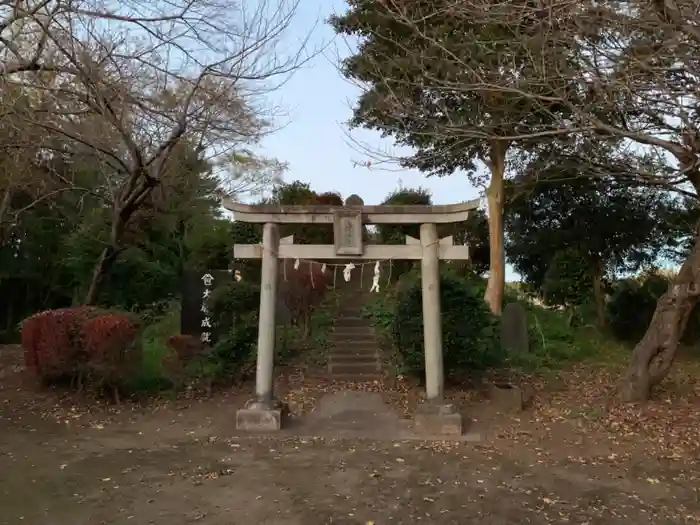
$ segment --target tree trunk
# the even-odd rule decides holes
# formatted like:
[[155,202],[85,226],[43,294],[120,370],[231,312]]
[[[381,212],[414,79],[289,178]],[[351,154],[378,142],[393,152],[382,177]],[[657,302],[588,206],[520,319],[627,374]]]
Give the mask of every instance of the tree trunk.
[[123,235],[127,220],[123,219],[121,214],[115,212],[115,216],[110,235],[110,244],[103,249],[95,265],[88,291],[82,305],[93,305],[97,300],[106,276],[120,253],[119,245]]
[[604,329],[606,324],[605,313],[605,297],[603,292],[602,281],[604,272],[603,265],[599,263],[593,276],[593,290],[596,309],[597,323],[599,329]]
[[507,144],[501,141],[491,141],[489,154],[490,160],[488,164],[491,172],[491,179],[487,192],[490,261],[489,274],[485,296],[485,300],[493,313],[497,315],[501,314],[505,282],[504,226],[503,213],[505,159]]
[[98,260],[93,270],[93,273],[88,290],[83,302],[83,305],[92,305],[96,302],[106,275],[114,261],[112,254],[115,250],[113,246],[108,246],[102,251]]
[[566,323],[567,328],[572,328],[574,319],[575,315],[575,311],[576,313],[575,307],[571,306],[568,306],[567,309],[568,314],[567,319],[567,325]]
[[0,201],[0,246],[4,246],[6,241],[5,236],[5,226],[4,222],[6,213],[10,210],[11,194],[11,189],[8,187],[4,192],[2,199]]
[[[159,182],[155,179],[147,176],[144,170],[140,168],[132,173],[128,186],[121,198],[114,204],[111,233],[108,246],[103,250],[95,266],[89,288],[83,304],[91,305],[96,302],[105,277],[122,250],[120,246],[127,224],[134,214],[143,204],[150,195],[153,189]],[[140,185],[136,184],[140,177],[146,177]]]
[[693,249],[667,291],[659,300],[651,322],[641,341],[636,345],[626,374],[623,380],[621,393],[624,400],[630,402],[642,402],[649,399],[653,387],[659,384],[668,374],[675,358],[675,354],[684,331],[690,314],[697,301],[700,290],[700,232],[696,232]]

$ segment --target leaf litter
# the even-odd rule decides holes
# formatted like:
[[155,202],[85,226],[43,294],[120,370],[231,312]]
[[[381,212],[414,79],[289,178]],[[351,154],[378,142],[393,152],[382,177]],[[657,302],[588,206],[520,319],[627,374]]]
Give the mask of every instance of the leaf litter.
[[[490,440],[477,446],[448,440],[386,444],[323,439],[282,440],[278,438],[247,440],[235,443],[228,439],[197,439],[201,447],[227,446],[238,454],[248,447],[272,443],[267,453],[281,465],[291,442],[296,454],[305,455],[308,448],[337,450],[361,459],[367,483],[376,483],[374,498],[396,490],[396,480],[413,472],[417,463],[433,458],[444,466],[440,469],[422,466],[417,492],[433,487],[414,503],[393,507],[416,522],[439,523],[439,516],[457,508],[473,509],[503,490],[522,499],[522,512],[544,517],[542,523],[595,523],[598,516],[623,520],[641,510],[651,517],[662,512],[673,513],[678,523],[699,524],[700,519],[691,501],[674,501],[674,509],[669,510],[668,491],[693,490],[697,499],[698,473],[697,460],[700,426],[696,425],[700,414],[698,373],[682,369],[651,402],[642,407],[618,404],[609,392],[620,371],[613,368],[578,366],[558,373],[563,388],[550,389],[544,380],[533,379],[537,393],[533,408],[520,414],[500,414],[479,389],[448,391],[448,397],[463,406],[473,417],[489,425]],[[128,405],[114,406],[77,403],[74,398],[45,394],[34,396],[14,391],[8,396],[6,387],[2,404],[28,425],[33,415],[75,429],[86,426],[106,436],[112,428],[136,417],[174,418],[175,404],[167,399],[147,406]],[[319,398],[328,393],[354,389],[379,393],[399,412],[409,416],[424,396],[409,380],[399,380],[388,386],[382,382],[350,383],[319,381],[309,377],[286,382],[284,396],[296,414],[312,412]],[[236,479],[240,471],[233,465],[214,465],[195,468],[188,477],[192,486],[217,484],[228,478]],[[601,496],[588,495],[580,501],[574,494],[561,495],[561,478],[602,492]],[[460,504],[450,500],[449,491],[435,487],[470,487]],[[364,523],[392,523],[379,511]],[[607,477],[622,484],[635,482],[633,491],[617,489],[615,481],[601,481]],[[215,400],[205,400],[182,410],[199,410]],[[343,469],[357,468],[349,458]],[[220,393],[226,400],[237,392]],[[588,519],[577,518],[586,508]],[[652,509],[654,501],[660,510]]]

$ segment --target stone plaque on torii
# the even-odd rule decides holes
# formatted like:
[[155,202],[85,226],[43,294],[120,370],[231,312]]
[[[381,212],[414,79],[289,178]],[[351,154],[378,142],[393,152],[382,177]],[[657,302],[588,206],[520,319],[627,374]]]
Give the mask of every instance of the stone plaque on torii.
[[[237,412],[237,428],[255,430],[273,430],[281,428],[285,408],[273,395],[276,312],[275,308],[279,275],[279,259],[336,260],[361,259],[383,261],[392,259],[421,260],[421,268],[426,386],[426,402],[418,408],[415,418],[416,431],[432,434],[460,434],[462,429],[461,416],[452,405],[445,403],[439,280],[439,260],[469,260],[469,248],[465,245],[454,245],[452,235],[439,240],[436,225],[464,222],[472,211],[478,208],[479,200],[453,205],[387,205],[365,206],[359,196],[353,195],[347,199],[345,206],[314,205],[304,206],[250,205],[225,200],[224,206],[235,215],[233,220],[264,224],[262,244],[235,244],[233,255],[235,259],[262,259],[261,285],[255,397]],[[407,236],[405,245],[376,245],[363,243],[363,224],[420,224],[420,240]],[[278,224],[334,224],[334,245],[294,245],[292,236],[279,239]]]

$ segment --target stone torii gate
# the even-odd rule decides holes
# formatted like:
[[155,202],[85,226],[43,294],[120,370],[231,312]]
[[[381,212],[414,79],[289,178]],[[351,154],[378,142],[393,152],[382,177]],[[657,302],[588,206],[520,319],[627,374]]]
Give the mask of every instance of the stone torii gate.
[[[461,416],[454,406],[445,403],[439,277],[439,260],[469,260],[469,247],[462,245],[453,245],[452,237],[438,238],[437,225],[467,221],[470,212],[478,208],[479,200],[453,205],[389,205],[365,206],[359,196],[353,195],[346,200],[345,206],[296,206],[250,205],[229,201],[223,203],[237,221],[264,224],[262,244],[247,245],[241,244],[234,245],[234,259],[262,259],[261,286],[255,396],[236,415],[236,428],[248,430],[277,430],[281,428],[286,409],[273,395],[273,385],[277,291],[279,276],[279,259],[347,260],[362,259],[383,261],[391,259],[420,260],[421,266],[426,382],[426,402],[418,408],[414,419],[416,431],[428,434],[461,434],[462,428]],[[363,224],[420,224],[420,240],[407,236],[406,245],[375,245],[363,243]],[[333,224],[335,245],[294,245],[292,236],[279,239],[278,224]]]

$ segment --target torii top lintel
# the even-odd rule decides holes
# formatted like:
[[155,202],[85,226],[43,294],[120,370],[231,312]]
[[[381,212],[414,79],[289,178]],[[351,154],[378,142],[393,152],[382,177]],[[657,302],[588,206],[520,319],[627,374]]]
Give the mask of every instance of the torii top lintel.
[[299,223],[303,224],[314,223],[334,223],[337,213],[361,213],[363,223],[370,224],[412,224],[431,223],[435,224],[456,223],[466,221],[470,212],[477,209],[479,205],[479,199],[457,204],[443,205],[366,205],[359,206],[305,205],[282,206],[265,204],[261,205],[251,205],[235,202],[229,199],[223,199],[222,205],[234,214],[234,220],[252,223]]

